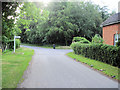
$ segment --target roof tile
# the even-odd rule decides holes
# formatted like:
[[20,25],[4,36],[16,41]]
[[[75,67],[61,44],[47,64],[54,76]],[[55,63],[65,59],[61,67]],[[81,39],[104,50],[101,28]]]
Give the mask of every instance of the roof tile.
[[111,16],[100,25],[104,26],[111,25],[111,24],[120,23],[120,12],[118,13],[117,13]]

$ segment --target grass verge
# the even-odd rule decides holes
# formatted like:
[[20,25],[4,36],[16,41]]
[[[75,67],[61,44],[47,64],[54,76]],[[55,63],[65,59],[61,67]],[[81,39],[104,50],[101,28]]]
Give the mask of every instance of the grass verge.
[[[52,50],[53,46],[54,45],[42,45],[32,44],[28,44],[22,43],[21,45],[33,46],[45,48],[51,48]],[[69,46],[64,46],[56,45],[56,49],[71,49],[71,47]]]
[[83,56],[74,54],[74,52],[69,52],[71,53],[67,53],[67,56],[72,57],[70,58],[76,59],[76,60],[86,64],[90,66],[93,65],[93,67],[91,68],[93,68],[100,71],[101,69],[104,71],[101,71],[102,73],[110,77],[115,76],[114,79],[118,80],[118,68],[104,63],[102,62],[91,59],[87,58]]
[[2,58],[2,88],[16,88],[17,86],[17,85],[22,78],[23,75],[25,70],[26,70],[28,66],[30,61],[31,61],[32,57],[33,53],[34,55],[34,50],[22,47],[23,48],[16,49],[16,53],[13,53],[13,51],[7,51],[3,53]]

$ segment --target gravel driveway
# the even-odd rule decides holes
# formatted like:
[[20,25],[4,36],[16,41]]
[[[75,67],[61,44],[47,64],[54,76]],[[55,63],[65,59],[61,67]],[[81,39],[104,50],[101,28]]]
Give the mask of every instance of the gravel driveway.
[[24,47],[31,48],[35,50],[35,53],[29,66],[27,71],[25,73],[23,77],[24,77],[24,81],[20,84],[19,83],[18,88],[118,88],[118,84],[117,82],[112,80],[105,76],[89,68],[82,64],[77,62],[65,55],[66,53],[71,52],[73,51],[69,49],[64,50],[62,49],[50,49],[37,47],[31,46],[21,46]]

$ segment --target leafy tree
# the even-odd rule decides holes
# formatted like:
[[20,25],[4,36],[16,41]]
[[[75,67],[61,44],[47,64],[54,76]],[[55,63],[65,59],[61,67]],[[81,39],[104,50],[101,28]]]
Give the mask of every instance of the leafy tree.
[[38,3],[28,2],[24,3],[23,7],[21,7],[21,11],[20,16],[17,22],[17,27],[15,28],[19,28],[22,31],[21,36],[22,36],[21,39],[22,42],[40,44],[54,44],[52,43],[59,44],[67,45],[71,44],[73,37],[77,37],[76,36],[80,37],[84,37],[91,41],[93,36],[98,33],[101,37],[102,35],[102,29],[100,26],[100,25],[104,19],[105,21],[108,12],[103,9],[105,8],[101,9],[98,5],[96,5],[91,2],[65,2],[59,1],[61,2],[53,2],[49,3],[47,7],[44,7],[42,3]]
[[113,11],[110,13],[109,14],[107,6],[103,6],[103,7],[98,6],[99,8],[99,9],[103,22],[112,15],[116,13],[117,12]]
[[13,38],[15,30],[14,32],[14,29],[15,24],[14,21],[15,23],[15,18],[17,15],[16,10],[20,3],[16,2],[2,2],[2,43],[3,47],[1,48],[5,49],[7,44],[7,42],[8,40]]
[[78,27],[78,32],[77,30],[75,36],[80,36],[84,37],[84,35],[87,39],[91,40],[93,35],[97,34],[95,33],[101,34],[101,30],[102,30],[100,27],[101,22],[102,24],[102,20],[98,10],[98,6],[93,4],[90,2],[76,2],[72,3],[72,1],[69,5],[70,9],[70,13],[68,13],[68,14],[71,19],[72,23],[76,24]]
[[102,19],[103,19],[104,22],[110,15],[108,12],[107,6],[103,6],[102,8],[99,7]]
[[[58,2],[60,3],[56,2],[52,2],[54,3],[50,3],[50,5],[48,7],[50,12],[49,19],[50,25],[49,23],[49,28],[53,29],[55,31],[49,30],[49,34],[48,34],[47,38],[52,38],[52,37],[56,40],[50,39],[53,40],[49,43],[60,43],[58,42],[62,43],[65,43],[65,45],[69,45],[67,44],[70,43],[72,40],[74,33],[74,32],[77,28],[77,25],[71,23],[69,19],[70,19],[67,15],[66,10],[68,3],[66,2]],[[52,35],[50,34],[51,32],[52,34]]]
[[36,3],[26,2],[25,4],[24,2],[24,6],[21,8],[21,12],[20,17],[17,22],[17,27],[18,27],[22,30],[21,37],[22,35],[21,41],[24,42],[35,43],[39,43],[37,42],[41,43],[42,40],[41,39],[42,36],[41,35],[42,28],[39,26],[42,26],[43,22],[44,24],[47,18],[49,13],[47,12],[49,11],[42,10],[39,8],[37,8]]

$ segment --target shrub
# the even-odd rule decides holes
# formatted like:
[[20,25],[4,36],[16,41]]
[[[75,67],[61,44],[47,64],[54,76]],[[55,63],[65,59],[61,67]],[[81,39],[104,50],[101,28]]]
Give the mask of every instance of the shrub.
[[116,44],[116,46],[120,46],[120,38]]
[[96,34],[92,39],[92,43],[103,43],[103,41],[102,37],[98,34]]
[[14,40],[9,40],[8,43],[9,49],[14,49]]
[[20,40],[18,39],[16,39],[16,48],[20,48]]
[[119,66],[120,68],[120,64],[117,62],[120,62],[120,57],[119,53],[120,51],[120,47],[110,46],[111,45],[97,44],[98,43],[94,44],[81,44],[77,42],[76,43],[72,43],[72,45],[71,46],[75,53],[76,54],[80,55],[78,54],[80,54],[86,57],[100,61],[114,66]]
[[[8,41],[9,49],[14,49],[14,40],[10,40]],[[20,40],[18,39],[15,40],[16,44],[15,42],[16,48],[18,48],[20,47]]]
[[83,37],[74,37],[72,41],[75,42],[86,43],[90,43],[90,41]]

